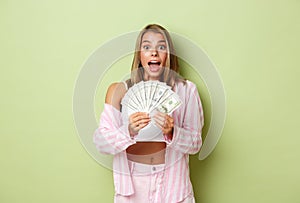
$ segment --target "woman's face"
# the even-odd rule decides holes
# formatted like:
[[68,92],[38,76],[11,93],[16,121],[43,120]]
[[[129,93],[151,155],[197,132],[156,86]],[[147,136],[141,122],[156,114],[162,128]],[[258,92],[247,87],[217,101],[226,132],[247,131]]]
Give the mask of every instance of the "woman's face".
[[144,79],[147,80],[158,80],[163,71],[166,64],[166,60],[168,55],[167,48],[167,44],[165,39],[163,35],[159,33],[151,32],[153,31],[148,31],[143,35],[141,45],[141,50],[140,55],[141,63],[144,69]]

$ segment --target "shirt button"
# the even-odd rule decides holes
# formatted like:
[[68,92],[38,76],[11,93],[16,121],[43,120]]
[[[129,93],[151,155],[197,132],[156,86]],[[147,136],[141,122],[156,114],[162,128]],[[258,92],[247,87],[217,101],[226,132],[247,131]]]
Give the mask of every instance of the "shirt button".
[[155,171],[156,171],[156,167],[153,167],[152,170]]

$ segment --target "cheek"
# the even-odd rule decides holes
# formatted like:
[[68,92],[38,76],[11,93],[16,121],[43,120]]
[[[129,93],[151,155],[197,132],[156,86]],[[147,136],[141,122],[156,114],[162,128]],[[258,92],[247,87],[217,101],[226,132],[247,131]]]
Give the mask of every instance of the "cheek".
[[143,66],[146,66],[147,64],[148,59],[149,57],[149,53],[147,52],[141,52],[140,55],[140,59]]
[[164,53],[161,55],[161,59],[164,65],[166,64],[167,54],[168,53]]
[[140,55],[140,59],[143,66],[146,64],[144,64],[146,59],[145,53],[141,52]]

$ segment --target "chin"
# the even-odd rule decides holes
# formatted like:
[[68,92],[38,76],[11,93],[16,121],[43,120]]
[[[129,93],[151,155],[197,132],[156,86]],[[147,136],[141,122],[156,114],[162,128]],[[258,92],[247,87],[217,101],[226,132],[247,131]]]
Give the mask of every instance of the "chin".
[[149,73],[148,71],[147,75],[148,77],[147,78],[154,80],[159,80],[162,74],[162,71],[158,72],[153,72],[155,73],[151,72]]

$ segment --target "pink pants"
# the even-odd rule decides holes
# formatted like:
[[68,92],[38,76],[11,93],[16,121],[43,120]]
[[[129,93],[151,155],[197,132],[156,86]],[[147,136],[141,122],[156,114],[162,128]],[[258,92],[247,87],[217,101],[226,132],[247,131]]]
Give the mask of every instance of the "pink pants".
[[[114,202],[117,203],[168,203],[164,201],[164,182],[163,184],[164,176],[164,164],[156,165],[152,165],[144,164],[128,161],[130,170],[131,170],[133,183],[135,191],[133,195],[129,196],[123,196],[116,193]],[[192,196],[184,200],[179,203],[195,203],[195,198]],[[170,203],[172,202],[167,202]]]

